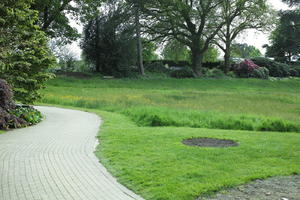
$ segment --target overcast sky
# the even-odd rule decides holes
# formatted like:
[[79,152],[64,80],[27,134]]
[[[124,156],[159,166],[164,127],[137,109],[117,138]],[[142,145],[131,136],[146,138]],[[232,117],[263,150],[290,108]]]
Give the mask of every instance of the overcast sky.
[[[269,33],[262,33],[256,32],[252,30],[250,30],[246,32],[237,39],[236,42],[241,43],[247,43],[256,47],[261,50],[262,53],[265,53],[265,49],[261,47],[265,44],[269,44],[268,37],[269,37]],[[280,0],[268,0],[271,5],[277,10],[285,10],[289,8],[289,7]],[[79,40],[78,42],[74,42],[72,45],[68,45],[68,47],[76,56],[76,57],[80,58],[81,50],[79,47]],[[82,31],[82,27],[74,22],[72,22],[72,26],[76,27],[80,32]]]

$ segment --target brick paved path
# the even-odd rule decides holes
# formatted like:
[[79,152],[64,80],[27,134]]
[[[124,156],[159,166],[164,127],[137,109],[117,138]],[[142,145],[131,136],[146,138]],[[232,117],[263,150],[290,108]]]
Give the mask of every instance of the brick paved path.
[[14,130],[0,135],[0,200],[92,200],[115,200],[142,199],[115,181],[115,180],[98,161],[93,152],[97,143],[95,138],[100,124],[100,120],[96,115],[78,111],[45,107],[38,107],[46,117],[43,122],[35,126],[23,129]]

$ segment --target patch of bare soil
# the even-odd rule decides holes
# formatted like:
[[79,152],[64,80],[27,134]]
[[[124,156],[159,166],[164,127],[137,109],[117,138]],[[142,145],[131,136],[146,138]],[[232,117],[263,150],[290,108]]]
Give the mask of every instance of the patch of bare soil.
[[277,177],[271,178],[264,180],[257,180],[247,184],[231,189],[222,191],[212,196],[208,197],[200,197],[196,200],[300,200],[300,175],[293,175],[295,176],[281,177]]
[[186,139],[181,142],[184,144],[190,146],[208,147],[224,147],[239,146],[237,145],[239,144],[232,140],[219,139],[213,138],[189,138],[191,139]]

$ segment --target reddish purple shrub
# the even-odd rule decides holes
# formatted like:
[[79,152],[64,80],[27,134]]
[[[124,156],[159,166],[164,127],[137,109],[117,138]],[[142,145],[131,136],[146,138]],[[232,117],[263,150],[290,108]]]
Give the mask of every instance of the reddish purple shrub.
[[250,77],[254,70],[258,69],[259,67],[259,66],[255,64],[252,60],[247,59],[245,60],[239,64],[235,70],[235,71],[239,77],[244,77],[242,78],[249,77]]
[[0,129],[18,128],[26,126],[28,124],[25,120],[10,113],[10,111],[14,109],[16,107],[15,104],[12,99],[13,95],[11,88],[5,80],[0,79]]

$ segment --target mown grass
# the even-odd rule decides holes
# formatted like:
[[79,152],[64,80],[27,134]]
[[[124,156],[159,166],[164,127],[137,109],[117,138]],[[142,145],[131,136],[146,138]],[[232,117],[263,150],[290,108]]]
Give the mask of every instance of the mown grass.
[[[96,154],[109,171],[122,183],[147,199],[194,199],[200,195],[209,194],[224,188],[231,187],[245,183],[254,179],[278,175],[288,175],[300,172],[300,134],[292,132],[260,132],[255,128],[251,131],[211,129],[217,125],[205,128],[190,128],[201,127],[198,123],[208,124],[212,121],[226,121],[232,117],[232,121],[244,121],[256,128],[263,121],[269,119],[298,126],[300,122],[300,80],[282,80],[273,82],[257,80],[183,80],[164,79],[158,80],[101,80],[97,79],[83,80],[68,78],[58,78],[49,82],[42,103],[61,105],[65,107],[71,106],[97,113],[104,121],[99,137],[102,144],[98,146]],[[209,137],[234,140],[239,143],[239,147],[223,148],[205,148],[189,147],[182,144],[181,140],[192,137]],[[153,128],[153,118],[148,116],[155,116],[159,118],[160,125]],[[234,124],[226,129],[240,129]],[[198,121],[205,118],[206,122]]]

